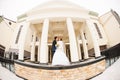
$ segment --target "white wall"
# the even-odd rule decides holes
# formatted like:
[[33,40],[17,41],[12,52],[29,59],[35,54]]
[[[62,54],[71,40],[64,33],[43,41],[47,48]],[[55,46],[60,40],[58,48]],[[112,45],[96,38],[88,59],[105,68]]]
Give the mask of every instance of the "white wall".
[[[99,45],[99,46],[106,45],[107,45],[107,40],[105,32],[103,28],[103,27],[98,20],[99,19],[91,19],[91,20],[93,24],[96,23],[97,24],[99,29],[102,36],[102,38],[99,38],[98,32],[97,31],[95,27],[96,26],[90,26],[94,28],[95,35],[98,41]],[[93,47],[93,42],[91,36],[91,34],[89,30],[87,25],[84,26],[87,39],[88,45],[88,49],[92,49],[94,46]]]
[[20,23],[17,23],[16,27],[14,28],[14,32],[12,36],[12,39],[11,48],[16,49],[18,49],[18,44],[15,44],[16,38],[17,37],[20,26]]
[[[19,46],[24,39],[23,40],[23,36],[26,35],[25,39],[25,44],[22,46],[24,46],[24,50],[31,52],[30,51],[30,47],[32,35],[32,30],[30,29],[30,25],[27,31],[26,29],[25,30],[26,26],[26,21],[20,23],[18,23],[14,37],[14,42],[15,42],[19,29],[22,24],[23,26],[21,30],[21,31],[18,42],[17,44],[14,43],[13,47],[16,48],[14,47],[19,48]],[[26,30],[27,32],[25,35],[25,32]]]
[[46,8],[48,9],[39,10],[35,12],[31,12],[26,14],[30,17],[27,17],[28,22],[29,21],[36,20],[44,18],[48,17],[46,18],[53,18],[66,17],[64,18],[68,17],[71,17],[76,18],[74,17],[80,18],[84,19],[82,18],[88,18],[89,16],[87,11],[83,11],[70,8],[71,9],[67,8]]
[[108,40],[108,47],[110,47],[115,45],[119,43],[120,43],[120,36],[119,38],[120,30],[120,26],[116,19],[115,18],[112,14],[111,12],[108,13],[100,17],[100,20],[104,27],[103,27],[107,36]]
[[104,30],[103,27],[98,20],[92,19],[92,22],[97,24],[98,27],[102,36],[102,38],[99,38],[99,35],[95,27],[96,26],[93,26],[95,29],[96,36],[98,40],[99,45],[101,46],[102,45],[106,45],[107,43],[107,38]]
[[[14,28],[16,27],[16,23],[12,22],[8,20],[4,19],[0,24],[0,44],[6,47],[5,51],[6,51],[10,50],[8,49],[11,48],[12,38],[12,36],[14,32]],[[13,24],[9,25],[9,23],[10,22]]]

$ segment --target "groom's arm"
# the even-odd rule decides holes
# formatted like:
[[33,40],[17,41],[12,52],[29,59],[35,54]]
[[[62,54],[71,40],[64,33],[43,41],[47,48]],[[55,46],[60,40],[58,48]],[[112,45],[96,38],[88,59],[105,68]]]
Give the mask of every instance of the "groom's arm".
[[53,44],[54,45],[56,45],[56,41],[54,39]]

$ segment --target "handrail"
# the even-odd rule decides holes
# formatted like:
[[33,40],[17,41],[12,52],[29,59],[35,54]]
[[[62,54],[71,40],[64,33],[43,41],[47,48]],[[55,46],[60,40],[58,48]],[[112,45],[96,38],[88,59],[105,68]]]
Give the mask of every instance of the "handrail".
[[13,60],[6,58],[0,56],[0,62],[2,66],[8,69],[12,72],[14,73],[14,60]]
[[111,66],[115,61],[116,63],[117,58],[118,60],[120,56],[120,43],[116,45],[105,50],[100,53],[105,56],[106,56],[106,62],[108,63],[107,67]]

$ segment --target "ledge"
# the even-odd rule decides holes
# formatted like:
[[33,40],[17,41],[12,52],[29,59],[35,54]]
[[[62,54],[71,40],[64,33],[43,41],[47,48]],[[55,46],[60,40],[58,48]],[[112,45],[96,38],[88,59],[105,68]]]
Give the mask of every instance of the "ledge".
[[20,65],[29,67],[34,68],[42,69],[51,70],[55,70],[68,69],[76,68],[89,65],[100,61],[106,58],[104,57],[106,56],[102,56],[95,59],[92,59],[88,61],[80,62],[68,65],[62,66],[64,65],[56,66],[50,65],[40,64],[36,64],[28,62],[22,62],[18,60],[15,60],[16,65],[17,64],[21,64]]
[[105,64],[106,66],[105,58],[106,57],[102,56],[94,59],[89,59],[82,62],[78,62],[72,63],[69,65],[65,66],[61,65],[62,66],[56,66],[44,64],[38,64],[27,62],[23,62],[16,60],[15,63],[15,74],[18,76],[23,78],[27,80],[34,80],[32,79],[37,80],[87,80],[101,73],[105,70]]

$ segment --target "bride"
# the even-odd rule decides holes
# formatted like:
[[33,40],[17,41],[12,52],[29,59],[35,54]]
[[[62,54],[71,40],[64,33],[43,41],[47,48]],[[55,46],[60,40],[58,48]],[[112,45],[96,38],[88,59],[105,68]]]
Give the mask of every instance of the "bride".
[[70,63],[66,55],[65,56],[64,44],[62,40],[63,39],[59,39],[59,41],[57,41],[57,45],[56,46],[57,48],[53,57],[52,61],[52,65],[69,65]]

